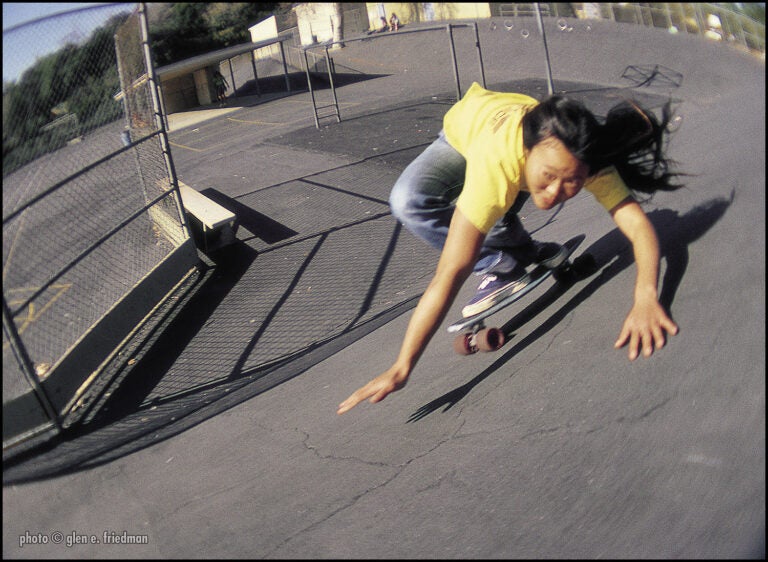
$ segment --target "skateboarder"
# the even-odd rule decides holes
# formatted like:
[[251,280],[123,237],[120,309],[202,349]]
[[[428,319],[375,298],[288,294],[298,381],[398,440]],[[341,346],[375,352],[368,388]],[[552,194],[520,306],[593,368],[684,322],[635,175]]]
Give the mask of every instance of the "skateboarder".
[[218,70],[214,70],[213,79],[217,97],[220,107],[226,104],[226,91],[228,87],[228,83],[224,76]]
[[647,357],[665,344],[665,331],[674,335],[679,330],[658,301],[659,246],[655,231],[632,192],[649,194],[678,188],[662,149],[670,117],[669,102],[663,109],[662,121],[633,101],[620,102],[609,111],[602,125],[582,103],[555,95],[541,102],[523,94],[492,92],[474,83],[463,98],[446,113],[439,137],[405,169],[392,190],[390,201],[393,214],[412,232],[442,251],[435,273],[412,316],[395,364],[340,403],[337,413],[344,413],[366,398],[374,404],[404,386],[425,347],[450,308],[461,286],[473,271],[483,277],[476,294],[461,312],[466,316],[481,312],[520,287],[526,266],[538,262],[556,268],[562,254],[559,245],[534,242],[516,215],[524,196],[529,196],[538,209],[548,210],[587,189],[608,212],[631,243],[638,268],[632,305],[614,347],[628,346],[628,358],[633,361],[641,352]]

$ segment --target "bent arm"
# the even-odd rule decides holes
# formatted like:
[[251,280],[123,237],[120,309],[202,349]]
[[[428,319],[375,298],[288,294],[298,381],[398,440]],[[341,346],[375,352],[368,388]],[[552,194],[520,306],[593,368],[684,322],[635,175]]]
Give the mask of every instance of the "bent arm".
[[633,305],[622,327],[619,337],[615,343],[616,349],[629,343],[628,355],[630,360],[634,360],[642,349],[644,357],[649,357],[653,352],[654,347],[659,350],[665,343],[664,331],[674,335],[678,330],[677,325],[670,319],[658,300],[658,283],[660,252],[659,245],[655,230],[639,204],[633,198],[628,198],[611,210],[611,215],[621,231],[630,241],[632,245],[637,269]]
[[462,285],[470,274],[479,254],[485,235],[467,220],[458,208],[454,212],[446,241],[437,266],[436,272],[420,300],[410,321],[396,361],[389,369],[359,389],[339,405],[337,413],[342,414],[367,398],[372,404],[381,401],[389,394],[403,387],[430,340],[445,317]]

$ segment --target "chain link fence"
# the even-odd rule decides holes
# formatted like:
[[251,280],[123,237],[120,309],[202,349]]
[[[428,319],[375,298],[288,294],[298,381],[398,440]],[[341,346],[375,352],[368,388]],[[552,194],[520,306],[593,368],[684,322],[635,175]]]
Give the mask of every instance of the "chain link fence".
[[[765,25],[731,9],[723,4],[711,3],[640,3],[616,2],[614,3],[540,3],[542,16],[547,17],[590,19],[604,19],[621,23],[626,23],[666,29],[673,33],[701,34],[713,40],[724,42],[765,56]],[[492,15],[506,17],[533,16],[536,10],[535,3],[499,3],[493,5]],[[565,19],[557,23],[564,32],[570,25]]]
[[[145,16],[140,4],[111,4],[64,13],[3,31],[4,84],[3,102],[3,448],[35,434],[66,426],[116,349],[196,261],[180,202],[148,57]],[[28,61],[12,75],[6,60]]]

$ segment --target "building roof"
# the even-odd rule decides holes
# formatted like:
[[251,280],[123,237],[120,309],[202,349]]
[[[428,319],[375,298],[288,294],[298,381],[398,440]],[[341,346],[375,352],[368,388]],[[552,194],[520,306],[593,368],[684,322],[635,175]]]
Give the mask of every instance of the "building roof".
[[249,51],[286,41],[289,38],[281,37],[255,42],[250,42],[207,53],[176,62],[156,69],[156,74],[158,78],[169,79],[183,75],[192,73],[198,70],[218,63],[223,60],[228,59]]

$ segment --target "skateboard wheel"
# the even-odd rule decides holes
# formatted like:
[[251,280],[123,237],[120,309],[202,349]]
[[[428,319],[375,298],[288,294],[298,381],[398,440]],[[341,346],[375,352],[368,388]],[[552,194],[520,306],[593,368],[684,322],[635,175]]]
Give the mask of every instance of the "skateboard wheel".
[[559,283],[564,284],[569,284],[575,281],[575,273],[572,264],[568,264],[553,271],[553,276],[555,280]]
[[495,351],[501,348],[505,342],[505,336],[502,330],[495,328],[487,328],[479,331],[476,335],[476,346],[482,351],[486,352]]
[[579,276],[586,276],[594,273],[597,269],[597,264],[595,258],[590,254],[583,254],[574,260],[572,268]]
[[471,335],[466,333],[465,334],[461,334],[454,339],[453,346],[455,352],[460,355],[471,355],[478,350],[471,345]]

